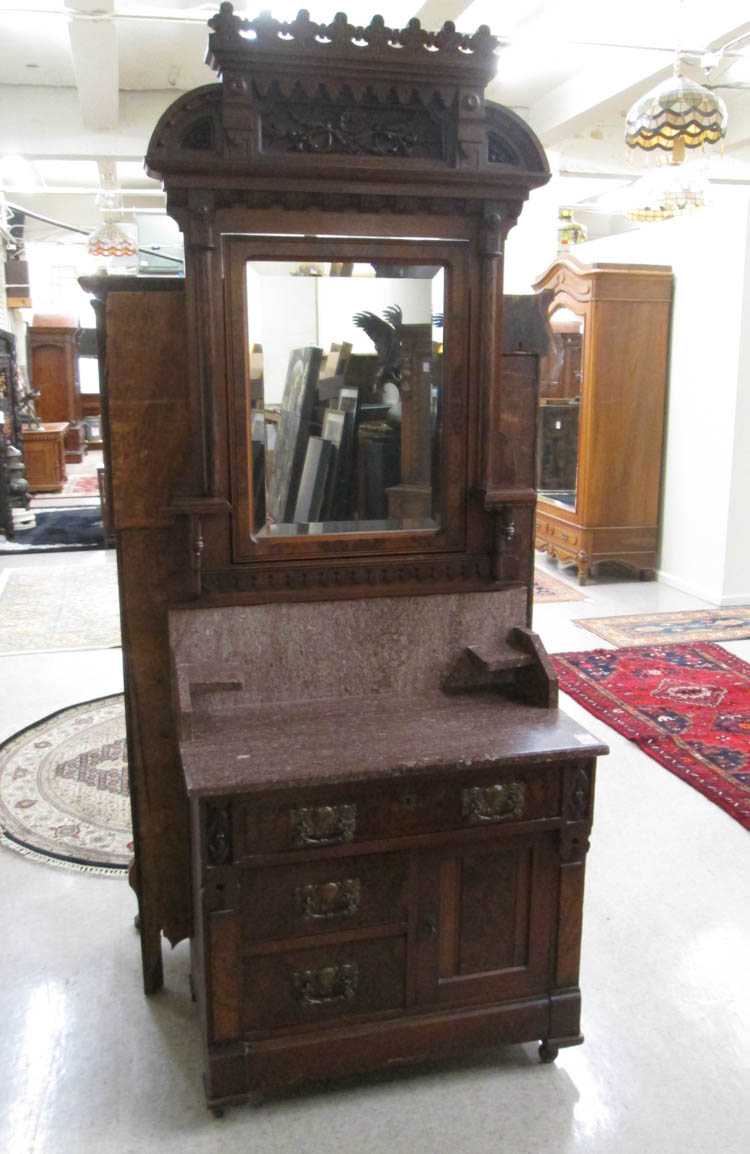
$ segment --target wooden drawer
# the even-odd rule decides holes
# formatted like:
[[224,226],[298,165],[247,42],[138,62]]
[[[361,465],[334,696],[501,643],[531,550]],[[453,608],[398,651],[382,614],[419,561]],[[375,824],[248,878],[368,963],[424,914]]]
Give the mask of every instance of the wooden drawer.
[[438,780],[414,780],[396,785],[376,786],[357,784],[335,788],[312,790],[238,799],[233,802],[232,823],[235,864],[257,854],[272,854],[389,839],[491,824],[505,824],[558,816],[560,811],[560,771],[553,767],[529,767],[512,772],[507,770]]
[[577,528],[557,521],[537,512],[536,521],[536,534],[538,538],[542,538],[549,542],[553,542],[570,549],[579,549],[582,542],[582,534]]
[[239,878],[241,908],[247,911],[243,919],[244,941],[260,941],[320,934],[406,921],[408,862],[403,854],[386,854],[377,856],[338,857],[328,861],[238,871],[247,876]]
[[269,953],[246,957],[243,966],[244,995],[241,1000],[241,1029],[245,1033],[354,1016],[369,1015],[401,1008],[405,1005],[405,938],[391,937],[281,953]]

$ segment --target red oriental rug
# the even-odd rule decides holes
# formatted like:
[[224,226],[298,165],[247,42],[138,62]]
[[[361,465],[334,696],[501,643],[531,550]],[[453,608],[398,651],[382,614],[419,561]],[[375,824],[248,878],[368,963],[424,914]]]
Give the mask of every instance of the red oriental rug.
[[750,830],[750,665],[713,643],[629,647],[558,654],[553,656],[561,688],[592,714],[635,743],[651,757],[719,806]]

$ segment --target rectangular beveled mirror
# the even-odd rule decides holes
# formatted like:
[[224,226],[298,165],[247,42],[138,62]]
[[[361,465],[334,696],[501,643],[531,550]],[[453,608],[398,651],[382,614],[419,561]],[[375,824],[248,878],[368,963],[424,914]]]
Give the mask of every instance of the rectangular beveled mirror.
[[250,420],[253,455],[253,535],[269,537],[437,529],[440,524],[438,459],[440,439],[444,269],[438,265],[412,267],[381,262],[330,262],[255,260],[246,265],[247,325],[251,372]]
[[[460,403],[466,374],[459,379],[454,367],[466,352],[461,314],[468,304],[463,269],[465,246],[431,242],[411,243],[354,238],[278,238],[277,243],[233,236],[229,243],[232,328],[228,339],[234,371],[235,482],[244,516],[235,526],[235,555],[276,557],[284,549],[308,556],[366,552],[373,536],[389,551],[405,553],[456,547],[462,530],[462,492],[452,482],[465,449],[466,410]],[[445,316],[456,319],[455,331],[445,323]]]

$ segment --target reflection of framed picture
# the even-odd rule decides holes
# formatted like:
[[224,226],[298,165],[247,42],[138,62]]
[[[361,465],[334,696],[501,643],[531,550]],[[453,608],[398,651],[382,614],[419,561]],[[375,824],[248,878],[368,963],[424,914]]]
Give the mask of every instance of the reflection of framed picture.
[[335,457],[336,453],[333,443],[316,436],[308,437],[305,459],[300,480],[293,521],[298,524],[321,521],[332,461]]
[[334,450],[332,457],[323,509],[323,520],[351,520],[353,512],[353,497],[352,484],[353,480],[354,412],[350,410],[327,410],[324,417],[322,432],[322,438],[331,444]]
[[290,354],[283,399],[278,422],[277,436],[268,495],[268,504],[270,515],[276,523],[292,522],[308,443],[310,420],[314,409],[316,385],[322,358],[322,350],[316,346],[293,350]]

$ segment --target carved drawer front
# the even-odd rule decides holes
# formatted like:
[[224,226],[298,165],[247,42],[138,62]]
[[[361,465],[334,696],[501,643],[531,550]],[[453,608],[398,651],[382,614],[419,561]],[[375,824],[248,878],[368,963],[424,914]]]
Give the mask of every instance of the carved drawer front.
[[[255,853],[271,853],[343,846],[363,840],[363,816],[361,798],[352,788],[343,787],[338,792],[302,791],[273,798],[248,799],[237,804],[237,826],[240,842],[235,860],[241,860],[242,856]],[[365,821],[364,832],[366,837],[373,822]]]
[[246,879],[241,882],[242,900],[247,912],[244,922],[246,939],[258,941],[319,934],[368,926],[404,923],[406,919],[408,864],[404,855],[389,854],[380,856],[358,856],[321,862],[309,862],[301,866],[275,867],[248,870]]
[[399,1009],[405,1005],[405,938],[393,937],[283,953],[271,953],[247,957],[243,967],[244,996],[241,1001],[242,1027],[245,1033],[350,1016],[358,1016]]
[[549,542],[553,542],[568,548],[579,548],[582,540],[581,534],[578,529],[545,516],[537,512],[536,523],[536,536]]
[[560,811],[559,772],[553,768],[530,767],[514,772],[506,769],[471,775],[464,774],[432,779],[421,778],[379,785],[356,784],[332,790],[286,795],[239,800],[234,824],[238,834],[235,863],[255,854],[282,853],[338,845],[345,846],[370,841],[462,829],[491,822],[526,821],[557,816]]
[[555,525],[554,540],[561,545],[570,548],[579,548],[582,540],[581,535],[579,531],[570,527],[561,525]]

